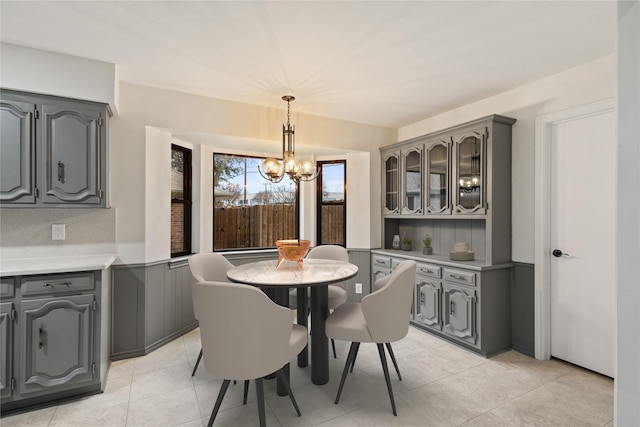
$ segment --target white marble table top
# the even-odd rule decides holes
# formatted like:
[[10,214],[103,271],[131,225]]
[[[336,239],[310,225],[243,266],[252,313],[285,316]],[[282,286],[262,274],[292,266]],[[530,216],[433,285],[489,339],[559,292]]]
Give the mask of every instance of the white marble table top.
[[297,287],[329,284],[343,281],[355,276],[358,271],[358,267],[352,263],[321,259],[305,259],[303,264],[304,268],[301,270],[296,262],[285,261],[277,270],[276,266],[277,260],[262,261],[241,265],[232,269],[227,272],[227,277],[234,282],[266,287],[276,286]]

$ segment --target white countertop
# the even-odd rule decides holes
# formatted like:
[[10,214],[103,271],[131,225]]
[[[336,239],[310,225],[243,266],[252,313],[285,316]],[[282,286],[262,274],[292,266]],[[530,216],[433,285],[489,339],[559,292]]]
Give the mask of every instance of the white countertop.
[[27,258],[21,259],[4,259],[0,260],[0,275],[7,276],[54,273],[79,271],[102,270],[108,268],[116,259],[116,254],[99,254],[97,255],[84,255],[57,257]]

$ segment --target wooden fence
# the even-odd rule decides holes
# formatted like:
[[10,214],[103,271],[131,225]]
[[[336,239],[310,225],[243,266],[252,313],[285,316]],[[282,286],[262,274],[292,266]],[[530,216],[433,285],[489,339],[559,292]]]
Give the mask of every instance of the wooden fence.
[[[276,240],[295,238],[295,217],[294,204],[273,204],[269,205],[237,206],[214,208],[214,246],[215,250],[238,248],[254,248],[275,247]],[[324,243],[331,243],[342,244],[343,237],[342,232],[344,226],[343,219],[343,205],[336,206],[323,206],[322,213],[324,219],[322,234]]]

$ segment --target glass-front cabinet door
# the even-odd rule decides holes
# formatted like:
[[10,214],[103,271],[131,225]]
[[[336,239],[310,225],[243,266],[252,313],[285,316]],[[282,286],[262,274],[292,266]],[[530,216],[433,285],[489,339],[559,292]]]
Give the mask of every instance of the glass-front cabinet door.
[[399,156],[398,152],[391,152],[383,155],[383,182],[384,186],[383,193],[383,214],[396,214],[400,212],[399,207]]
[[485,191],[485,165],[486,163],[485,154],[486,130],[482,133],[476,132],[467,133],[455,139],[456,177],[454,184],[455,185],[454,202],[454,213],[467,213],[482,214],[486,213]]
[[426,152],[427,175],[426,176],[427,182],[426,186],[427,190],[426,212],[433,214],[449,214],[451,211],[451,203],[449,195],[450,180],[451,150],[451,144],[444,140],[440,140],[427,145]]
[[404,181],[403,188],[403,199],[402,214],[420,214],[423,212],[422,205],[422,188],[423,178],[422,169],[423,171],[422,151],[422,147],[413,147],[403,151],[403,177]]

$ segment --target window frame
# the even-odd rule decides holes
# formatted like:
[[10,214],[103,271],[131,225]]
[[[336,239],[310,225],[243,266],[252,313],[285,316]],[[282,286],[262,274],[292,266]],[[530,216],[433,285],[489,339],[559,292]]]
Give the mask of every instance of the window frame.
[[[212,252],[234,252],[253,251],[272,250],[276,249],[275,243],[273,246],[253,247],[221,248],[215,248],[216,236],[215,234],[217,229],[216,224],[216,211],[215,188],[211,195],[213,208],[211,217],[212,225],[212,237],[211,248]],[[239,158],[256,159],[262,161],[270,156],[244,154],[219,151],[214,151],[211,158],[212,161],[215,165],[215,156],[227,156]],[[294,233],[296,237],[288,237],[291,238],[297,238],[300,234],[300,214],[301,204],[294,190],[294,198],[293,203],[295,204],[294,208],[295,222],[298,226],[298,230],[296,230],[294,225]],[[269,180],[263,178],[264,184],[270,184]],[[211,178],[214,183],[215,166]],[[276,184],[285,184],[284,179]],[[295,187],[295,183],[291,180],[291,184]],[[290,180],[286,175],[285,178]],[[282,161],[282,159],[277,160]]]
[[[332,242],[328,243],[324,243],[322,240],[322,207],[325,205],[343,205],[343,243],[338,245],[346,248],[346,241],[347,233],[346,231],[347,223],[347,164],[346,159],[342,159],[338,160],[334,160],[316,161],[316,167],[319,172],[316,182],[316,245],[329,244],[337,244]],[[344,197],[342,202],[323,202],[323,192],[322,188],[323,178],[322,173],[323,169],[322,166],[328,164],[343,164],[344,174],[344,179],[343,183],[344,187]]]
[[[175,258],[192,254],[192,205],[193,201],[192,188],[192,149],[171,143],[171,148],[172,156],[174,150],[183,152],[183,158],[184,167],[183,176],[183,199],[178,199],[171,196],[171,211],[172,213],[174,204],[179,204],[183,205],[184,224],[184,250],[175,253],[170,242],[170,248],[171,258]],[[170,234],[172,238],[173,234],[171,230]],[[171,217],[171,224],[173,222]]]

